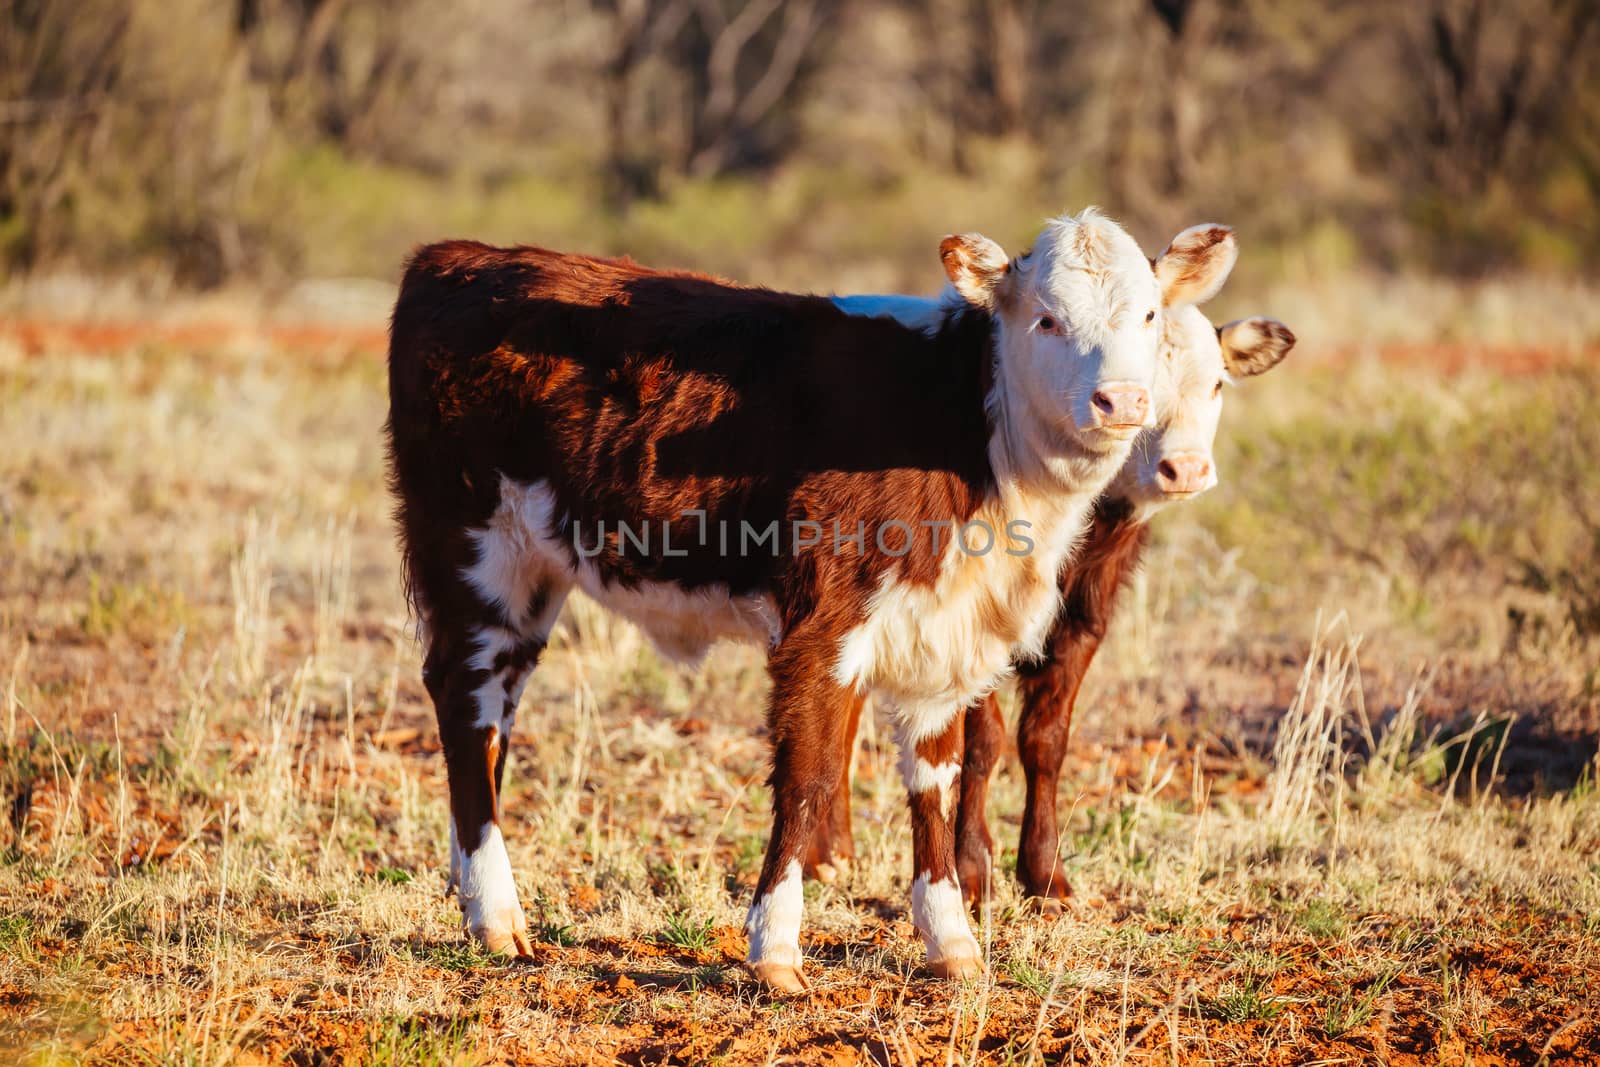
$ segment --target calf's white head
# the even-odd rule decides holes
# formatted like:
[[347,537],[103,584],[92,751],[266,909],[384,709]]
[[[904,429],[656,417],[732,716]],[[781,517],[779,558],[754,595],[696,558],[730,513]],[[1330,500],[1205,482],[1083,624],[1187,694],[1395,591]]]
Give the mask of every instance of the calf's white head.
[[952,286],[965,302],[990,312],[996,322],[997,386],[1009,418],[1021,423],[1033,449],[1048,456],[1074,451],[1106,452],[1125,448],[1157,418],[1153,396],[1158,370],[1158,343],[1169,312],[1211,296],[1230,270],[1237,252],[1229,228],[1203,225],[1184,231],[1153,265],[1123,228],[1092,209],[1048,222],[1031,250],[1011,261],[997,243],[976,234],[951,235],[940,244],[941,259]]
[[1140,435],[1127,462],[1109,488],[1107,496],[1128,500],[1145,515],[1166,502],[1190,498],[1215,486],[1218,482],[1213,446],[1222,411],[1224,384],[1265,372],[1282,361],[1296,341],[1286,325],[1266,317],[1252,317],[1215,328],[1192,301],[1168,308],[1161,336],[1157,377],[1154,392],[1155,424]]

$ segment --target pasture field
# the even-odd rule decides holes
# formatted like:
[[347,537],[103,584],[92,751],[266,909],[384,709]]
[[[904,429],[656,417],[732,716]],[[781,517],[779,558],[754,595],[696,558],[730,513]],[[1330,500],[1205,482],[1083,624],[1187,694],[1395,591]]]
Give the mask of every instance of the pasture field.
[[1003,854],[993,905],[980,926],[988,973],[963,985],[930,980],[906,912],[911,844],[887,726],[868,720],[858,750],[854,796],[860,865],[845,882],[806,887],[808,997],[765,997],[742,967],[742,924],[768,832],[763,668],[757,650],[720,646],[700,671],[664,663],[630,627],[576,604],[520,704],[505,800],[508,845],[537,943],[532,965],[510,965],[472,950],[443,891],[447,867],[444,769],[401,593],[383,470],[381,334],[332,331],[0,331],[0,1061],[30,1064],[925,1063],[1600,1063],[1600,374],[1594,349],[1523,347],[1504,359],[1459,346],[1336,354],[1308,343],[1278,372],[1232,395],[1218,447],[1222,486],[1159,519],[1156,544],[1085,687],[1060,798],[1076,904],[1057,918],[1030,914],[1010,877],[1022,783],[1014,759],[1001,763],[990,808]]

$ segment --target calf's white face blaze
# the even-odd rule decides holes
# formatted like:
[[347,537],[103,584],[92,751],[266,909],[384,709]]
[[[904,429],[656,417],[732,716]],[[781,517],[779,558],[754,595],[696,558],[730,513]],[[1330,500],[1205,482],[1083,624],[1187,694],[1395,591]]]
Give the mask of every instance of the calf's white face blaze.
[[1224,402],[1224,387],[1246,376],[1255,376],[1278,365],[1296,341],[1288,327],[1270,318],[1252,317],[1217,328],[1193,305],[1169,309],[1162,340],[1161,365],[1156,391],[1158,415],[1156,426],[1140,435],[1128,462],[1111,487],[1110,494],[1130,501],[1145,517],[1166,503],[1192,497],[1219,484],[1214,445]]
[[1156,325],[1162,301],[1159,285],[1137,245],[1125,231],[1092,210],[1048,222],[1030,251],[1012,262],[995,242],[974,234],[945,238],[940,253],[951,282],[966,301],[990,310],[996,318],[997,377],[1012,411],[1031,416],[1042,452],[1049,454],[1072,448],[1101,451],[1127,442],[1150,417],[1149,396],[1155,373]]
[[[997,323],[997,384],[1004,405],[1033,450],[1045,456],[1074,450],[1103,451],[1124,446],[1143,428],[1156,424],[1152,395],[1158,371],[1157,351],[1166,308],[1202,301],[1221,287],[1238,253],[1230,228],[1209,223],[1182,231],[1156,261],[1148,261],[1131,236],[1091,208],[1077,216],[1051,220],[1030,250],[1011,262],[996,243],[975,233],[946,237],[940,255],[952,285],[963,300],[994,313]],[[903,321],[908,312],[901,306],[895,312]]]

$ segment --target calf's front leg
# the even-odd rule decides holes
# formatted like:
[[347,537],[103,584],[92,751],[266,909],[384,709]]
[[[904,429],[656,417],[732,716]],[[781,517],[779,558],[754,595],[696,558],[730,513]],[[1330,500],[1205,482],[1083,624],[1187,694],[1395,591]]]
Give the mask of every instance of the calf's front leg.
[[748,966],[759,981],[775,991],[790,993],[806,990],[799,939],[803,908],[802,858],[847,768],[845,736],[850,702],[859,698],[834,680],[825,655],[809,655],[802,649],[826,647],[801,638],[775,649],[768,664],[773,684],[768,720],[775,752],[771,781],[775,822],[746,924],[749,939]]
[[899,730],[901,770],[909,794],[914,864],[911,903],[913,921],[926,946],[928,966],[941,978],[962,978],[982,971],[981,948],[971,932],[957,872],[955,837],[956,802],[962,770],[963,710],[953,709],[919,709],[900,715]]

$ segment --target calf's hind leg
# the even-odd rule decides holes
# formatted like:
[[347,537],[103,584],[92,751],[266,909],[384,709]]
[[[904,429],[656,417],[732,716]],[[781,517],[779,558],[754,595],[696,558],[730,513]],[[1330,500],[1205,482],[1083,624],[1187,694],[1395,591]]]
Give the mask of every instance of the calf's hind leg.
[[1079,688],[1100,643],[1100,636],[1059,624],[1051,636],[1047,658],[1041,663],[1019,665],[1018,677],[1022,708],[1018,728],[1018,749],[1026,780],[1026,799],[1019,844],[1018,876],[1025,894],[1043,903],[1047,910],[1059,909],[1072,893],[1064,870],[1059,861],[1056,810],[1058,781],[1070,733],[1073,711]]
[[852,694],[847,699],[847,714],[844,738],[843,765],[825,814],[819,819],[805,854],[803,873],[805,878],[830,883],[848,876],[855,859],[851,814],[851,766],[865,697],[861,694]]
[[992,883],[994,863],[994,842],[987,826],[986,807],[988,784],[1004,743],[1004,722],[997,698],[991,693],[965,710],[964,753],[960,775],[960,800],[956,823],[957,868],[964,897],[969,906],[977,908],[988,894]]
[[476,586],[451,589],[441,605],[439,598],[428,601],[429,645],[423,676],[434,703],[446,762],[451,812],[451,885],[458,893],[467,932],[491,952],[526,955],[532,950],[500,824],[500,795],[515,709],[526,679],[542,652],[566,590],[551,583],[534,587],[514,603],[487,597]]

